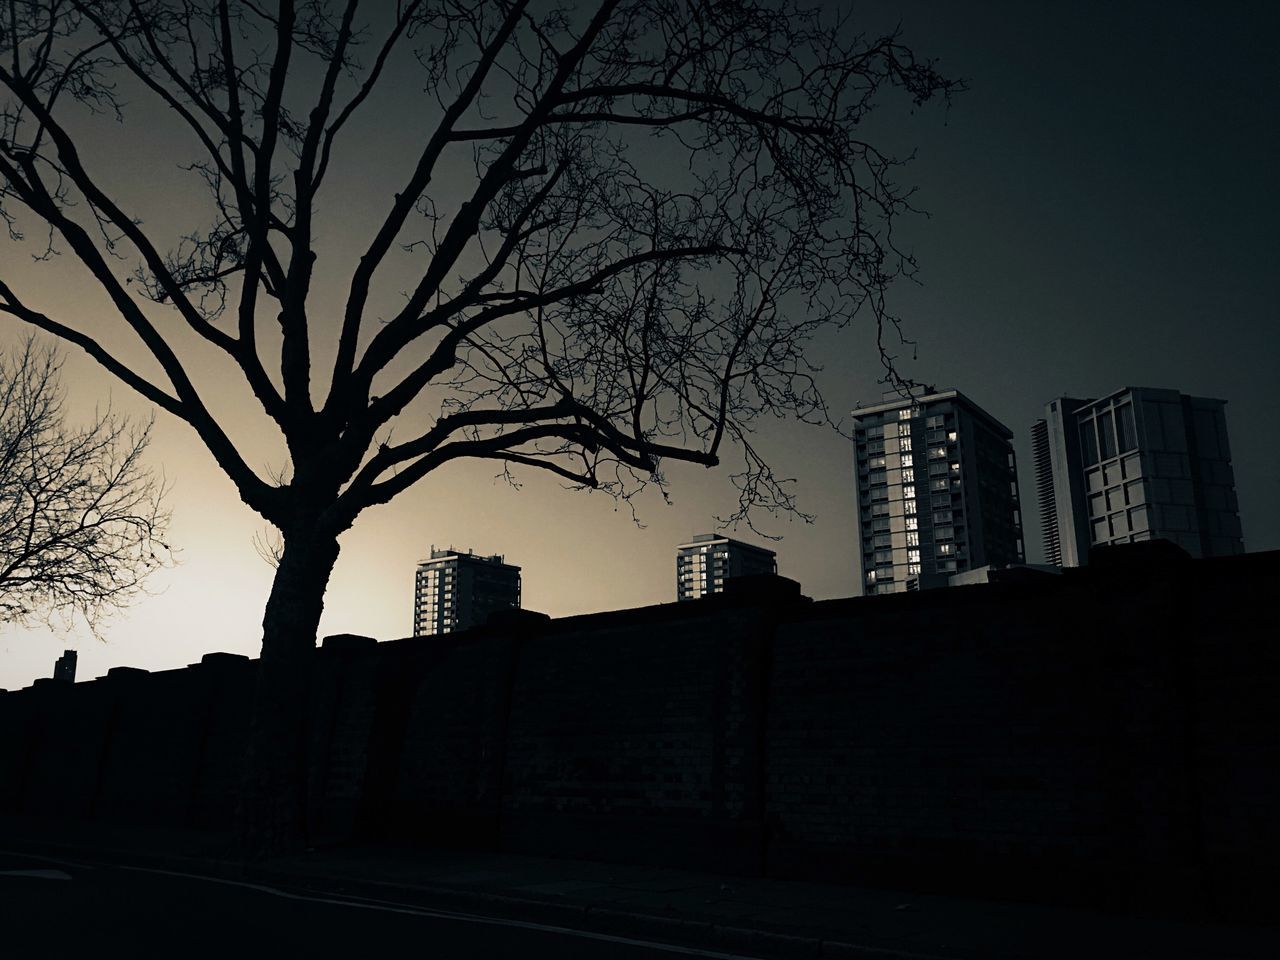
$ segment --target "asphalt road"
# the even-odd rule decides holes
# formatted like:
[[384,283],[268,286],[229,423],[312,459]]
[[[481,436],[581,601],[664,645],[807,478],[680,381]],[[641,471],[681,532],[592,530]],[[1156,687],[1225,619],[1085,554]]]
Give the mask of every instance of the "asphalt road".
[[737,955],[640,941],[403,904],[345,898],[340,895],[293,891],[245,882],[209,879],[158,870],[0,853],[0,956],[19,958],[230,958],[409,957],[448,960],[455,958],[617,958],[621,960],[677,960],[682,957],[733,958]]

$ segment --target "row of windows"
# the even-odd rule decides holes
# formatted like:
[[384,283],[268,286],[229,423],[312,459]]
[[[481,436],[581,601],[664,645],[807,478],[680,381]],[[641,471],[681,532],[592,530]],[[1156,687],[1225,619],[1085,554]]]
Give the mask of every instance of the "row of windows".
[[1096,417],[1088,417],[1080,421],[1080,432],[1082,453],[1086,467],[1136,449],[1136,428],[1132,403],[1126,402],[1112,409],[1105,409],[1097,413]]
[[[956,540],[964,538],[962,532],[959,538],[955,527],[948,526],[935,528],[933,532],[932,543],[937,544],[956,544]],[[892,547],[892,540],[889,533],[879,533],[863,541],[863,553]],[[916,547],[920,545],[920,533],[916,529],[905,532],[905,546],[910,547]]]
[[[1097,519],[1092,522],[1092,542],[1096,544],[1105,543],[1113,539],[1128,537],[1131,533],[1148,531],[1150,527],[1148,506],[1140,506],[1110,516]],[[1191,517],[1185,514],[1179,518],[1164,517],[1165,526],[1190,526]],[[1165,508],[1167,513],[1180,508]]]

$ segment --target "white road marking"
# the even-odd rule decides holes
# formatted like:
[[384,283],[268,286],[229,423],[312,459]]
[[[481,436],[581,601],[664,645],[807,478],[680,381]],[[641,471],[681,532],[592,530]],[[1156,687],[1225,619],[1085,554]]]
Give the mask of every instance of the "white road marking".
[[56,880],[68,880],[72,879],[71,875],[61,870],[45,869],[38,869],[36,870],[8,870],[0,871],[0,876],[34,878]]
[[468,923],[525,929],[611,943],[629,945],[689,956],[708,958],[712,960],[760,960],[760,958],[583,930],[555,925],[419,907],[388,901],[354,897],[350,899],[297,893],[262,884],[159,869],[119,865],[121,869],[175,876],[248,889],[287,899]]
[[[164,869],[120,864],[97,864],[128,871],[183,878],[251,890],[286,899],[484,925],[525,929],[597,941],[635,946],[675,954],[719,960],[762,960],[753,956],[723,952],[546,924],[451,911],[429,909],[396,902],[359,897],[342,898],[298,893],[263,884]],[[916,954],[890,949],[863,946],[859,948],[869,954],[883,954],[896,960],[956,960],[936,955]],[[94,864],[50,857],[0,850],[0,854],[4,854],[72,866],[93,868]]]

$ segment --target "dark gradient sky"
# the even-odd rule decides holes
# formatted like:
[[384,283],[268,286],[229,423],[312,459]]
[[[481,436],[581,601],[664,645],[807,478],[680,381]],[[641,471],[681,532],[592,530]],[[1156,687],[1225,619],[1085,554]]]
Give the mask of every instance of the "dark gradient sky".
[[[1247,550],[1280,548],[1280,435],[1277,396],[1280,192],[1276,188],[1280,80],[1272,51],[1280,18],[1265,5],[1073,4],[1066,10],[1036,3],[854,3],[855,18],[877,29],[900,21],[907,42],[970,84],[948,110],[929,107],[910,117],[891,102],[872,132],[885,143],[919,152],[902,179],[918,185],[917,204],[932,214],[906,223],[902,234],[920,261],[919,284],[898,287],[894,304],[919,348],[903,351],[903,371],[916,379],[961,389],[1016,432],[1024,502],[1031,508],[1029,429],[1047,398],[1060,394],[1097,395],[1127,385],[1167,387],[1225,399]],[[390,506],[366,514],[345,538],[321,629],[393,638],[409,632],[413,566],[436,543],[501,553],[524,568],[525,606],[561,615],[673,600],[673,546],[733,510],[734,494],[723,473],[671,466],[672,505],[650,495],[637,501],[640,524],[604,496],[568,493],[541,476],[524,476],[519,492],[493,479],[493,466],[471,464],[435,474]],[[238,499],[189,429],[162,417],[151,455],[173,486],[173,540],[183,551],[183,564],[153,582],[158,594],[117,618],[99,642],[83,632],[7,629],[0,633],[0,687],[16,688],[48,673],[64,645],[80,649],[82,679],[120,663],[158,669],[186,664],[215,649],[256,654],[270,573],[249,542],[263,524]],[[829,431],[787,425],[762,428],[763,447],[795,482],[802,508],[816,516],[813,525],[762,516],[759,529],[778,537],[779,568],[818,599],[854,594],[853,503],[848,445]],[[866,327],[820,342],[826,394],[836,414],[880,395],[879,368]],[[67,375],[73,410],[86,411],[110,396],[115,406],[145,413],[145,407],[79,357],[68,356]],[[353,209],[385,192],[385,180],[366,166],[342,191]],[[28,287],[74,298],[77,289],[56,264],[30,276]],[[163,185],[170,173],[162,163],[131,170],[150,185]],[[1041,558],[1034,510],[1025,511],[1030,560]],[[6,251],[5,276],[35,269]],[[114,143],[121,165],[132,163],[133,140]]]

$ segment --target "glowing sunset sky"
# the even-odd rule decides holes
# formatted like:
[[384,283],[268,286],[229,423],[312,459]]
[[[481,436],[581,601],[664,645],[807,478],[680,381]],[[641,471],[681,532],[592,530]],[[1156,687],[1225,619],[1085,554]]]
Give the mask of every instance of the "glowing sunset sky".
[[[950,107],[883,113],[874,132],[894,149],[918,146],[918,159],[902,176],[918,185],[917,205],[931,213],[902,225],[920,262],[922,286],[900,285],[894,306],[919,344],[917,360],[902,357],[902,372],[918,380],[960,389],[1015,431],[1029,560],[1041,560],[1031,474],[1030,427],[1047,399],[1063,394],[1094,397],[1133,384],[1226,399],[1245,547],[1250,551],[1280,548],[1280,430],[1277,426],[1280,299],[1277,105],[1280,81],[1272,50],[1280,23],[1269,5],[1244,5],[1230,13],[1189,4],[1072,4],[1069,12],[1023,2],[968,4],[910,2],[866,5],[869,30],[901,21],[906,42],[970,86]],[[519,472],[520,491],[495,478],[493,463],[454,463],[387,505],[365,513],[345,535],[320,633],[353,632],[390,640],[410,632],[414,565],[436,544],[501,554],[522,568],[525,606],[557,616],[672,601],[675,595],[674,546],[736,508],[726,471],[667,464],[673,503],[649,494],[636,500],[640,523],[605,495],[565,492],[549,474]],[[171,483],[172,535],[182,563],[152,579],[154,595],[114,618],[100,642],[84,631],[0,629],[0,687],[14,689],[48,674],[62,648],[79,650],[81,680],[120,664],[158,669],[186,665],[212,649],[256,655],[271,573],[250,542],[265,523],[244,505],[190,428],[160,413],[149,458]],[[761,444],[781,473],[795,477],[801,508],[817,517],[812,525],[761,515],[759,529],[778,537],[779,569],[817,599],[855,594],[854,496],[848,442],[821,428],[761,424]],[[395,182],[374,151],[345,157],[348,179],[329,195],[319,271],[329,279],[312,296],[340,303],[350,263]],[[185,222],[170,201],[182,175],[165,152],[167,132],[102,122],[94,161],[137,200],[148,223]],[[67,256],[35,265],[27,252],[0,243],[0,272],[47,313],[110,323],[110,307]],[[879,367],[866,326],[820,342],[826,396],[835,415],[880,396]],[[72,349],[63,347],[70,410],[80,418],[102,403],[146,417],[148,406]],[[217,412],[239,426],[254,466],[282,465],[264,420],[260,445],[246,391],[228,392]],[[212,354],[199,380],[241,384]],[[11,348],[26,332],[9,319],[0,324],[0,347]],[[419,91],[407,82],[399,95],[408,103]],[[400,124],[390,139],[414,133]]]

